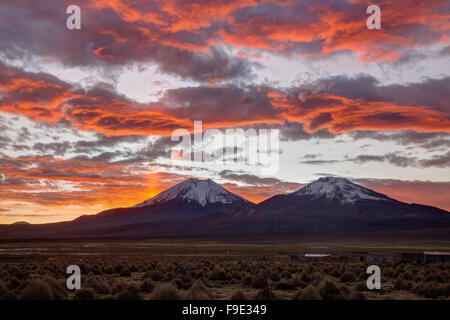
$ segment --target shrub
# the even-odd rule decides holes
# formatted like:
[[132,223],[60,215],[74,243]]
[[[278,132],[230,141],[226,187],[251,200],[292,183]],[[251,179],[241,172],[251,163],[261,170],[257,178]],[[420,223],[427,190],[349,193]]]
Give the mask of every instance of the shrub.
[[141,284],[139,288],[139,291],[145,293],[151,293],[153,290],[154,289],[154,285],[152,281],[151,280],[147,278]]
[[341,300],[347,300],[351,299],[351,298],[353,294],[352,290],[346,286],[345,285],[341,285],[339,288],[339,293],[336,299]]
[[300,278],[303,282],[307,282],[311,281],[311,277],[304,271],[303,271],[300,277]]
[[307,285],[303,280],[296,276],[292,279],[291,284],[295,287],[305,288]]
[[403,276],[399,276],[401,277],[398,277],[394,284],[394,289],[397,290],[410,290],[412,289],[412,285],[411,283],[406,281]]
[[279,298],[268,288],[264,288],[258,292],[254,298],[254,300],[279,300]]
[[54,298],[53,294],[50,288],[47,283],[41,280],[36,280],[29,283],[22,292],[19,297],[20,300],[53,300]]
[[356,274],[353,272],[346,272],[342,275],[340,280],[343,282],[352,282],[356,280]]
[[341,271],[337,268],[336,268],[332,270],[331,275],[332,276],[338,278],[341,276]]
[[241,280],[242,279],[242,275],[241,273],[237,271],[233,271],[232,273],[232,277],[237,280]]
[[230,300],[246,300],[246,298],[244,294],[240,291],[238,290],[237,292],[236,290],[230,298]]
[[298,300],[320,300],[322,299],[317,289],[311,285],[309,285],[303,290],[299,291],[299,293]]
[[49,286],[51,290],[55,300],[62,300],[66,299],[68,294],[66,288],[61,286],[57,281],[57,280],[51,277],[48,276],[44,278],[44,280]]
[[367,296],[362,292],[357,292],[352,294],[351,300],[367,300]]
[[128,286],[126,282],[120,281],[120,282],[114,285],[111,291],[112,294],[115,295],[121,292],[127,288]]
[[242,282],[243,287],[244,286],[251,286],[252,282],[252,277],[250,276],[245,276]]
[[86,286],[90,288],[94,289],[95,292],[101,294],[107,294],[109,293],[111,289],[104,279],[100,279],[100,280],[96,277],[89,277],[86,281]]
[[132,285],[128,285],[126,289],[123,290],[115,296],[115,299],[118,300],[142,300],[142,298],[139,292],[138,288]]
[[338,288],[334,282],[329,280],[324,280],[320,283],[319,288],[319,293],[321,297],[325,300],[334,300],[336,299],[340,292]]
[[254,277],[253,276],[251,283],[251,287],[257,289],[262,289],[267,287],[268,285],[266,278],[265,279],[262,275],[258,275]]
[[280,277],[278,273],[274,272],[270,275],[270,279],[274,282],[276,282],[280,281]]
[[129,269],[125,268],[120,271],[120,276],[123,277],[130,277],[131,275],[131,273]]
[[153,292],[151,298],[153,300],[179,300],[180,298],[180,294],[174,284],[170,283],[166,284],[164,284],[156,288]]
[[158,271],[154,271],[150,273],[150,278],[154,281],[158,281],[163,280],[161,279],[165,276],[161,273],[163,272]]
[[293,284],[285,282],[280,282],[276,285],[276,289],[279,290],[295,290],[295,286]]
[[184,299],[187,300],[212,300],[214,299],[213,295],[209,292],[204,284],[201,280],[198,280],[194,282],[194,283],[187,293],[184,295]]
[[183,281],[182,279],[178,278],[174,280],[174,282],[176,285],[178,289],[182,289],[186,290],[190,288],[192,284],[192,281]]
[[360,282],[360,283],[357,284],[355,288],[358,292],[362,292],[366,290],[367,289],[367,285]]
[[91,288],[81,288],[83,289],[76,290],[76,295],[75,293],[74,299],[79,300],[94,300],[95,298],[95,291]]
[[209,280],[226,280],[226,275],[225,271],[221,268],[216,266],[210,274],[209,276]]

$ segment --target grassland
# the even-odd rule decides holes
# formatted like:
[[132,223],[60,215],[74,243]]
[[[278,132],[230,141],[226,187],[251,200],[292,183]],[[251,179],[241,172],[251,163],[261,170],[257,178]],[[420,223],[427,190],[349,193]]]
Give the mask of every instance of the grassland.
[[[100,299],[153,299],[160,300],[183,299],[284,299],[295,300],[376,299],[450,299],[450,265],[425,265],[405,263],[380,263],[382,290],[368,290],[366,286],[366,267],[373,263],[338,260],[311,262],[289,260],[288,254],[308,252],[338,254],[355,251],[380,251],[393,253],[449,249],[450,244],[447,240],[435,241],[428,240],[414,241],[405,240],[357,239],[348,240],[279,238],[275,239],[227,239],[184,239],[118,240],[85,241],[81,240],[9,242],[0,242],[0,299],[79,299],[83,300]],[[72,290],[66,289],[66,268],[70,265],[79,265],[82,272],[82,290]]]

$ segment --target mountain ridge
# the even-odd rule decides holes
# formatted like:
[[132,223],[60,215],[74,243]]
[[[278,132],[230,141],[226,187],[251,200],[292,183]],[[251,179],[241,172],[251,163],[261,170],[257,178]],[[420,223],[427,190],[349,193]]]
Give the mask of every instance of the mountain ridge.
[[298,234],[310,232],[384,232],[388,230],[407,230],[445,228],[450,228],[450,213],[441,209],[424,205],[404,203],[354,183],[345,178],[325,177],[317,180],[292,193],[276,195],[262,202],[255,204],[227,190],[212,180],[189,179],[179,183],[151,198],[131,207],[111,209],[89,216],[83,216],[68,222],[43,225],[28,225],[0,226],[0,238],[89,237],[138,237],[219,234]]

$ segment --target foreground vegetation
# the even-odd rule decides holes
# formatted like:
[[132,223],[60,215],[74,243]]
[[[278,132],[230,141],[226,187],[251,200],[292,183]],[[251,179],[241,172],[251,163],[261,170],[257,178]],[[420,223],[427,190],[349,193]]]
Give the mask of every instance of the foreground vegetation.
[[[195,255],[181,254],[151,255],[147,251],[142,257],[136,249],[128,249],[134,254],[126,254],[126,245],[118,252],[100,257],[88,252],[83,256],[60,255],[50,260],[45,256],[40,255],[28,256],[0,256],[0,299],[56,299],[72,299],[87,300],[100,299],[135,300],[144,299],[163,300],[186,299],[193,300],[202,299],[230,299],[241,300],[248,299],[269,300],[278,299],[301,300],[330,300],[343,299],[348,300],[379,299],[450,299],[450,267],[446,265],[420,265],[400,263],[388,263],[380,264],[382,275],[382,290],[369,291],[366,286],[367,275],[365,270],[370,263],[338,261],[304,262],[300,261],[289,261],[286,255],[275,255],[268,261],[264,261],[257,255],[228,253],[219,255],[207,249],[200,250]],[[79,265],[82,272],[82,290],[67,290],[66,285],[66,267],[73,264]]]

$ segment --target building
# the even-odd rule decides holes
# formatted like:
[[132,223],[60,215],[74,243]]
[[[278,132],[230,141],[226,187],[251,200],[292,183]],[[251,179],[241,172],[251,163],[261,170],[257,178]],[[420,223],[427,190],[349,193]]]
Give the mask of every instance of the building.
[[401,253],[400,257],[400,261],[402,262],[411,263],[421,264],[424,263],[424,254],[422,253],[412,252],[408,252],[406,253]]
[[288,256],[291,262],[292,261],[312,261],[316,262],[319,261],[328,260],[332,258],[334,256],[330,253],[307,253],[303,254],[289,254]]
[[366,258],[366,262],[394,262],[395,257],[394,256],[393,254],[385,253],[367,253]]
[[424,259],[425,263],[449,263],[450,261],[450,252],[445,252],[429,251],[425,251],[424,254]]
[[354,252],[350,253],[342,253],[339,255],[339,259],[349,261],[358,262],[362,262],[366,261],[366,253],[364,252]]

